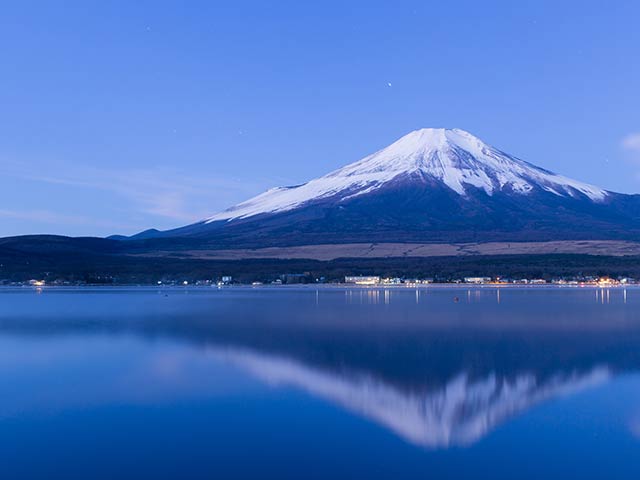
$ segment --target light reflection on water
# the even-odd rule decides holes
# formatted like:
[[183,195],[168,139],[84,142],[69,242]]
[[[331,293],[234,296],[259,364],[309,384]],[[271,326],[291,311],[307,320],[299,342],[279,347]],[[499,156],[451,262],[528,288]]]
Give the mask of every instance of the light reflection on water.
[[[44,289],[40,291],[0,289],[0,444],[11,456],[0,455],[0,462],[30,472],[26,458],[46,435],[48,422],[62,422],[61,428],[79,429],[75,415],[89,415],[89,423],[105,418],[107,408],[117,424],[132,410],[158,412],[155,421],[164,425],[166,435],[196,435],[198,422],[191,418],[177,425],[170,420],[196,409],[217,426],[189,448],[238,448],[265,438],[262,426],[270,417],[283,419],[272,447],[262,446],[282,461],[277,447],[312,456],[310,442],[317,441],[318,432],[300,431],[291,423],[323,418],[323,454],[337,461],[340,456],[334,441],[365,442],[368,453],[394,451],[389,461],[398,473],[420,473],[435,465],[449,475],[464,475],[460,469],[500,461],[506,444],[524,456],[535,446],[573,443],[584,451],[589,438],[597,437],[608,446],[581,460],[586,478],[613,458],[625,466],[618,476],[632,478],[639,472],[633,460],[640,450],[637,432],[640,421],[640,315],[640,290],[635,288],[569,288],[457,287],[365,288],[97,289]],[[137,426],[136,441],[159,446],[151,421]],[[576,469],[570,459],[539,451],[548,460]],[[216,428],[226,430],[234,418],[238,443],[232,442]],[[109,456],[116,466],[129,454],[115,446]],[[206,471],[207,457],[191,464],[198,474]],[[375,461],[367,457],[368,475],[376,478]],[[321,469],[325,476],[339,473],[329,463]],[[294,474],[272,464],[267,473]],[[366,468],[357,455],[350,460],[355,468]],[[11,440],[27,433],[30,440],[19,444]],[[364,424],[379,429],[362,437]],[[556,475],[541,467],[532,474]],[[96,426],[96,442],[107,434]],[[351,420],[341,416],[325,409],[336,408]],[[246,466],[248,477],[260,473]],[[70,436],[67,447],[78,447]],[[193,455],[191,449],[173,455]],[[238,466],[229,462],[227,474]]]
[[[431,291],[442,292],[447,291],[452,293],[451,301],[458,302],[463,297],[467,303],[481,302],[486,303],[491,297],[495,299],[495,303],[500,304],[503,297],[512,293],[518,298],[524,291],[541,293],[556,290],[570,294],[570,292],[587,292],[595,298],[595,303],[604,304],[611,303],[612,289],[615,297],[620,295],[622,303],[626,304],[628,287],[566,287],[551,286],[547,287],[538,287],[491,286],[471,288],[459,287],[413,287],[409,288],[388,286],[390,287],[361,287],[343,288],[345,304],[367,304],[376,305],[382,303],[391,304],[395,296],[399,297],[408,291],[413,291],[416,305],[420,303],[421,298]],[[316,304],[319,304],[321,290],[316,288],[314,291],[316,296]],[[581,295],[581,300],[585,300],[586,295]],[[324,292],[332,290],[324,288]],[[631,289],[638,290],[638,286]]]

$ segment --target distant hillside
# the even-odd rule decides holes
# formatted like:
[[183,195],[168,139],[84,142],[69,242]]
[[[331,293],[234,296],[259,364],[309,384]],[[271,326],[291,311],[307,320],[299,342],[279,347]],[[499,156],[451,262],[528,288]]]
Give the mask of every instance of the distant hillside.
[[62,280],[105,284],[152,283],[159,281],[192,281],[219,278],[224,275],[231,275],[240,282],[271,281],[286,273],[307,273],[310,280],[323,277],[328,281],[341,281],[347,275],[370,274],[383,276],[416,278],[434,278],[445,281],[466,276],[504,276],[518,278],[550,278],[560,276],[591,275],[626,276],[640,278],[640,256],[619,256],[560,254],[520,255],[472,255],[462,256],[363,258],[340,258],[326,261],[303,259],[260,258],[248,259],[220,259],[192,258],[183,253],[161,256],[128,252],[124,247],[129,243],[112,240],[85,238],[79,239],[50,236],[0,238],[0,282],[23,281],[31,279]]

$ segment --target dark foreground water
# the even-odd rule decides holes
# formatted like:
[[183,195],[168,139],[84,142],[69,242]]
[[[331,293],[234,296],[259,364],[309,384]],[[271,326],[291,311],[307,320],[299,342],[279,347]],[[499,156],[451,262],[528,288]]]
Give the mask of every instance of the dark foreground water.
[[640,478],[640,289],[544,288],[432,288],[426,289],[192,289],[0,290],[0,475],[1,479],[196,478],[516,478]]

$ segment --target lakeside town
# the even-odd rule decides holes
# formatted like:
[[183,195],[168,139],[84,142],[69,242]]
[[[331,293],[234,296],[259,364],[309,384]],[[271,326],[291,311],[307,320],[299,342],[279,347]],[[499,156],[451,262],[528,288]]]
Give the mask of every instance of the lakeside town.
[[417,278],[383,277],[375,275],[368,275],[346,276],[342,279],[334,280],[328,280],[323,277],[315,278],[307,272],[300,274],[280,274],[274,280],[266,282],[261,281],[245,282],[240,281],[229,275],[225,275],[215,279],[191,280],[161,280],[151,283],[120,283],[111,277],[100,278],[93,282],[82,281],[33,279],[21,282],[13,282],[0,280],[0,286],[8,286],[12,287],[21,286],[39,287],[50,286],[107,286],[128,285],[161,286],[210,286],[214,287],[233,286],[274,286],[318,284],[367,287],[380,286],[402,286],[413,287],[423,285],[483,285],[498,286],[521,285],[599,286],[606,287],[640,285],[640,280],[626,277],[618,278],[591,276],[546,279],[542,278],[523,278],[517,279],[502,277],[474,276],[445,280],[433,278]]

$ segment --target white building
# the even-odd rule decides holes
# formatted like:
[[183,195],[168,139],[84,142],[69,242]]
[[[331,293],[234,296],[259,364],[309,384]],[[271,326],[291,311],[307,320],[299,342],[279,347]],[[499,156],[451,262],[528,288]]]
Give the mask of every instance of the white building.
[[491,277],[465,277],[464,280],[465,283],[480,284],[487,283],[491,282]]
[[380,276],[345,276],[345,283],[360,285],[374,285],[380,283]]

